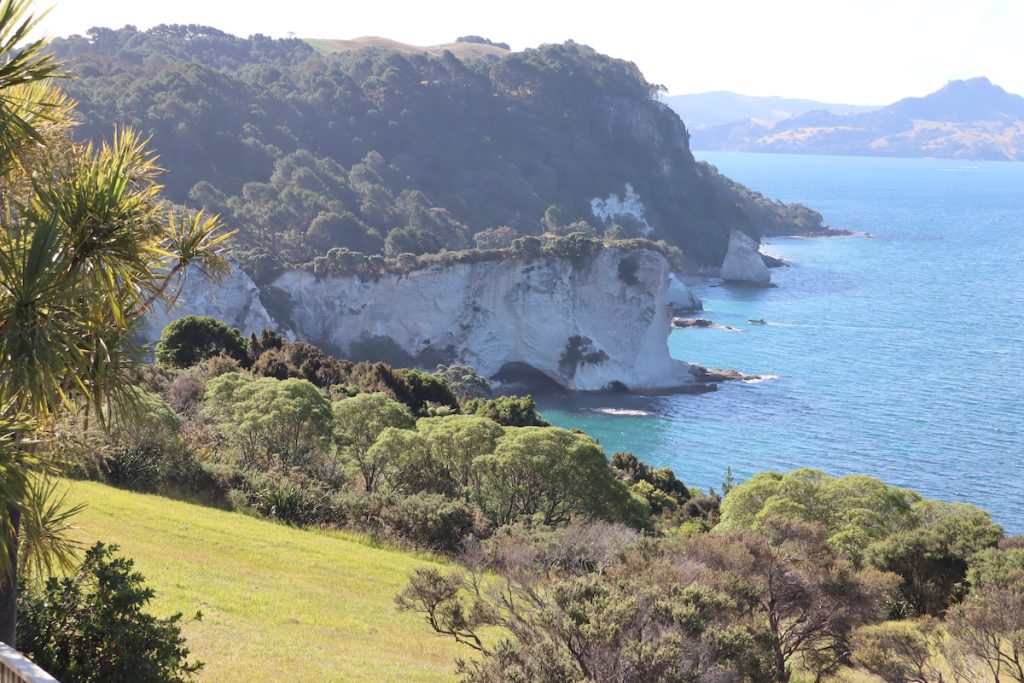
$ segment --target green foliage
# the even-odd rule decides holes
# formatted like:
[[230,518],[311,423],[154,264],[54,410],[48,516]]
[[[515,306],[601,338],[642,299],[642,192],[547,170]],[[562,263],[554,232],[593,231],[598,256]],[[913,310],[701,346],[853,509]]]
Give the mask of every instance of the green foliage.
[[462,410],[465,414],[485,417],[501,425],[511,427],[526,427],[531,426],[544,427],[550,424],[542,419],[536,408],[536,403],[531,396],[500,396],[493,399],[470,399],[463,404]]
[[1013,579],[1007,581],[1005,575],[974,587],[963,602],[952,606],[946,614],[948,637],[944,653],[953,671],[956,680],[1005,680],[1024,682],[1024,579],[1024,575],[1018,572]]
[[534,522],[545,525],[564,524],[575,516],[636,523],[645,515],[624,485],[613,476],[601,448],[586,435],[558,428],[523,427],[508,429],[498,442],[493,454],[480,456],[473,461],[474,475],[479,478],[481,506],[497,526],[520,521]]
[[858,562],[870,544],[898,531],[916,526],[917,522],[912,512],[914,504],[920,501],[920,496],[912,491],[888,486],[878,479],[859,475],[832,477],[818,470],[798,469],[785,474],[774,472],[762,472],[733,488],[722,503],[722,528],[753,528],[768,519],[779,516],[823,524],[828,531],[830,542]]
[[991,585],[1000,586],[1007,586],[1024,582],[1024,547],[1013,547],[1009,548],[988,548],[975,553],[971,558],[968,569],[967,578],[972,590]]
[[[33,493],[33,477],[50,475],[56,468],[54,453],[40,443],[51,437],[54,420],[71,409],[85,408],[102,421],[109,417],[111,404],[130,401],[133,359],[126,349],[139,320],[156,304],[166,302],[188,266],[215,280],[228,272],[219,220],[168,206],[161,197],[160,170],[143,137],[128,127],[119,127],[104,145],[80,144],[73,135],[72,100],[54,86],[52,78],[67,75],[51,53],[28,0],[4,0],[0,5],[0,214],[4,217],[0,238],[0,322],[0,467],[4,472],[0,509],[0,640],[15,645],[16,576],[12,559],[19,555],[19,533],[45,531],[39,525],[53,510],[29,507],[47,504],[46,498]],[[19,518],[27,514],[23,529]]]
[[887,622],[860,627],[854,632],[852,640],[853,660],[858,666],[890,683],[930,683],[941,679],[941,673],[933,666],[933,658],[936,653],[935,641],[941,638],[935,623],[931,621],[913,622],[903,621],[899,622]]
[[670,468],[653,468],[639,461],[632,453],[618,452],[612,455],[609,465],[615,474],[631,487],[632,491],[646,500],[655,515],[667,510],[675,510],[690,499],[691,493],[684,483],[678,479]]
[[[144,32],[128,27],[54,41],[61,55],[73,60],[81,79],[71,84],[87,139],[98,140],[110,134],[110,121],[128,122],[151,135],[169,173],[168,188],[172,200],[218,212],[240,229],[236,249],[251,254],[263,252],[283,263],[308,264],[335,248],[394,256],[466,249],[472,234],[503,225],[523,235],[538,234],[544,221],[557,229],[594,221],[589,199],[621,192],[630,181],[643,199],[647,217],[662,238],[684,248],[698,263],[720,264],[731,228],[754,230],[767,217],[796,215],[780,205],[757,203],[758,213],[737,210],[740,186],[725,184],[693,162],[684,123],[652,97],[657,91],[633,65],[572,42],[511,53],[496,61],[460,61],[451,55],[405,54],[378,49],[321,56],[302,41],[234,37],[204,26],[163,26]],[[247,257],[246,268],[260,265]]]
[[447,384],[453,394],[460,399],[486,398],[492,395],[492,389],[488,380],[477,373],[475,369],[466,365],[438,365],[433,374]]
[[453,486],[453,493],[458,492],[468,498],[477,496],[477,482],[474,474],[473,465],[475,458],[494,452],[499,438],[506,432],[499,424],[488,418],[470,415],[452,415],[454,416],[421,418],[416,425],[416,429],[425,438],[431,457],[445,469]]
[[422,414],[428,405],[447,406],[455,411],[459,411],[459,403],[444,380],[434,375],[414,369],[402,369],[395,372],[409,386],[412,402],[410,406],[415,414]]
[[145,586],[144,577],[133,569],[133,561],[116,555],[117,547],[98,543],[87,551],[83,561],[73,575],[65,579],[50,578],[43,586],[23,585],[19,597],[18,648],[45,670],[66,683],[173,683],[190,680],[203,664],[188,660],[189,651],[181,634],[181,613],[160,620],[144,611],[154,596],[153,590]]
[[308,464],[309,457],[328,448],[331,436],[331,405],[319,390],[308,381],[296,379],[279,380],[267,377],[256,379],[237,373],[228,373],[213,379],[207,385],[202,413],[214,421],[227,440],[239,449],[244,464],[259,464],[266,469],[278,461],[287,466]]
[[178,438],[181,427],[181,420],[164,398],[159,395],[141,388],[136,388],[133,393],[132,401],[120,407],[113,421],[112,436],[121,443],[136,445],[155,445],[163,447],[174,445]]
[[411,429],[414,424],[413,418],[404,406],[381,393],[367,393],[338,401],[332,404],[334,438],[340,455],[361,477],[366,492],[376,492],[385,470],[393,465],[393,453],[389,450],[380,449],[372,451],[373,446],[379,436],[388,428]]
[[249,470],[238,487],[231,490],[230,495],[235,507],[249,510],[267,518],[275,519],[287,524],[305,526],[323,523],[332,516],[326,491],[316,482],[298,472],[284,473],[278,470],[266,472],[257,472]]
[[870,546],[867,552],[867,561],[878,568],[898,574],[902,578],[901,593],[902,604],[896,605],[895,612],[905,615],[938,615],[943,613],[950,604],[962,598],[966,590],[964,583],[969,562],[981,550],[995,547],[1002,535],[1002,529],[992,521],[987,512],[965,504],[949,504],[936,501],[923,501],[915,505],[915,512],[921,521],[920,525],[908,530],[896,533]]
[[447,471],[442,463],[433,458],[426,440],[420,433],[406,428],[387,427],[377,437],[366,453],[365,459],[375,466],[377,474],[373,488],[405,495],[426,491],[432,493],[448,493],[454,488]]
[[801,469],[786,473],[762,472],[732,489],[723,503],[720,529],[757,528],[774,519],[795,519],[824,525],[832,546],[859,564],[864,563],[898,574],[903,580],[899,602],[893,609],[898,615],[938,614],[961,594],[968,561],[980,549],[996,546],[1003,533],[985,512],[966,505],[953,505],[924,499],[912,491],[888,486],[874,478],[857,475],[835,478],[817,470]]
[[245,342],[238,330],[210,317],[204,316],[187,316],[174,321],[164,328],[156,348],[156,358],[162,364],[168,367],[180,368],[189,367],[209,358],[223,353],[243,363],[248,361]]
[[424,548],[449,553],[458,551],[464,540],[474,534],[485,532],[477,518],[477,510],[465,501],[451,499],[444,495],[420,492],[412,495],[397,498],[382,507],[380,522],[383,528],[398,537]]
[[878,621],[885,615],[888,599],[898,582],[898,577],[871,569],[858,569],[828,544],[824,530],[821,526],[788,519],[773,519],[766,522],[759,532],[739,531],[692,535],[683,541],[676,556],[679,562],[693,562],[700,568],[701,581],[735,596],[750,617],[747,626],[766,646],[772,680],[781,683],[789,682],[797,661],[819,680],[835,672],[848,656],[852,631],[858,626]]
[[508,249],[518,237],[517,231],[509,226],[501,226],[499,227],[486,229],[478,232],[473,236],[476,247],[481,250],[498,249]]

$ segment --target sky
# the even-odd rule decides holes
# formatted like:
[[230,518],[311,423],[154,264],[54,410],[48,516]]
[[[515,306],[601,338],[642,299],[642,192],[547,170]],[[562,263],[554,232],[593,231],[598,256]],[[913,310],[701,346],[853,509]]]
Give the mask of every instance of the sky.
[[[129,23],[141,29],[164,23],[199,23],[244,36],[259,33],[276,37],[347,38],[375,35],[417,45],[445,44],[462,35],[474,34],[509,43],[514,50],[570,39],[590,45],[601,52],[635,62],[651,82],[665,85],[671,95],[726,90],[747,94],[810,98],[827,102],[880,105],[934,91],[954,79],[986,76],[1012,93],[1024,94],[1024,0],[620,0],[616,2],[564,0],[514,0],[502,3],[479,0],[290,0],[272,3],[261,0],[57,0],[42,27],[51,37],[81,33],[93,26],[119,27]],[[49,7],[45,0],[37,0],[37,8]]]

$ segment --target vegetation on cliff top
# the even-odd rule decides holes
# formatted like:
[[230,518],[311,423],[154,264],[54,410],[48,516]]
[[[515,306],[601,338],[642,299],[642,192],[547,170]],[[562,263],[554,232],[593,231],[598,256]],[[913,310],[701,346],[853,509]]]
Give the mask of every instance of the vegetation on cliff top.
[[[80,134],[95,141],[110,135],[112,123],[130,123],[151,136],[166,169],[169,196],[176,201],[218,212],[239,231],[235,250],[282,263],[305,264],[337,247],[378,256],[464,250],[497,228],[519,237],[542,232],[547,208],[557,207],[566,227],[585,219],[601,232],[616,225],[619,236],[640,236],[645,228],[637,218],[622,214],[601,225],[591,211],[591,198],[622,197],[628,182],[642,199],[652,237],[681,248],[692,262],[720,265],[731,228],[759,233],[763,215],[752,215],[742,189],[715,181],[707,168],[694,164],[684,123],[654,97],[657,91],[632,63],[607,57],[574,42],[506,54],[496,61],[460,60],[447,51],[437,56],[371,48],[323,56],[299,40],[243,39],[201,26],[162,26],[143,32],[132,28],[91,30],[87,35],[54,41],[58,54],[70,61],[78,77],[67,86],[79,103]],[[769,203],[761,213],[775,214],[779,208]]]

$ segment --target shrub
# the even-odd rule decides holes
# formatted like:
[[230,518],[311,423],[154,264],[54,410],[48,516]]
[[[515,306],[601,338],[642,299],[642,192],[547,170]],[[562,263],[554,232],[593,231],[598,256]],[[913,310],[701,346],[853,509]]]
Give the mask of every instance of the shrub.
[[254,380],[238,373],[229,373],[208,381],[202,413],[215,422],[228,441],[239,449],[245,464],[259,464],[267,468],[277,459],[286,465],[308,464],[309,456],[324,451],[328,446],[331,433],[331,410],[329,402],[319,390],[308,381],[297,379],[279,380],[267,377]]
[[213,318],[205,316],[186,316],[169,324],[163,331],[156,348],[156,358],[162,364],[169,367],[185,368],[211,357],[224,353],[242,363],[248,363],[245,343],[239,331]]
[[478,502],[497,526],[521,521],[549,526],[562,525],[577,517],[636,524],[646,520],[649,512],[642,503],[631,496],[623,483],[614,477],[601,448],[589,436],[554,427],[526,427],[507,430],[499,440],[493,453],[479,456],[473,460],[473,471],[479,482]]
[[459,403],[443,379],[422,371],[411,369],[401,369],[394,372],[410,387],[412,403],[411,407],[415,414],[424,414],[427,403],[452,407],[457,412],[459,408]]
[[392,533],[419,546],[445,552],[455,552],[467,536],[480,533],[479,517],[474,507],[462,500],[455,500],[439,494],[419,493],[409,496],[396,498],[392,503],[381,507],[381,525]]
[[191,679],[203,663],[188,660],[189,651],[181,634],[181,613],[160,620],[144,611],[154,596],[153,590],[145,586],[144,577],[133,569],[133,560],[116,555],[117,547],[98,543],[87,551],[82,563],[72,576],[63,579],[51,578],[42,587],[24,583],[19,587],[17,636],[19,649],[40,666],[65,683],[174,683]]
[[474,240],[478,249],[502,249],[510,247],[517,238],[518,234],[516,230],[507,226],[501,226],[477,232],[474,236]]
[[190,415],[197,412],[205,390],[205,380],[193,371],[184,371],[177,374],[167,387],[165,391],[166,400],[177,413],[184,415]]
[[543,420],[536,409],[536,403],[531,396],[502,396],[492,399],[471,399],[465,402],[462,407],[462,413],[469,415],[475,415],[488,418],[504,426],[517,427],[525,427],[529,426],[546,427],[550,424]]
[[456,552],[468,536],[483,537],[490,533],[490,527],[478,508],[464,501],[432,493],[419,493],[411,496],[353,491],[339,493],[330,498],[327,521],[336,525],[356,529],[373,535],[384,536],[413,544],[419,547],[442,552]]
[[237,506],[246,508],[264,517],[277,520],[290,525],[305,526],[323,523],[330,515],[327,492],[316,482],[295,471],[284,473],[277,471],[262,473],[249,472],[245,477],[241,488],[233,490],[230,495],[232,503]]
[[678,479],[670,468],[655,469],[637,459],[632,453],[618,452],[612,455],[609,465],[615,474],[630,486],[632,491],[647,500],[656,515],[665,510],[675,510],[691,498],[690,490]]
[[162,450],[152,445],[135,444],[115,446],[104,454],[100,464],[101,468],[100,477],[113,486],[138,491],[157,491],[160,478],[160,464],[163,454]]
[[445,382],[454,394],[461,399],[470,398],[487,398],[491,396],[492,390],[490,383],[486,378],[478,374],[474,368],[466,365],[438,365],[433,374]]

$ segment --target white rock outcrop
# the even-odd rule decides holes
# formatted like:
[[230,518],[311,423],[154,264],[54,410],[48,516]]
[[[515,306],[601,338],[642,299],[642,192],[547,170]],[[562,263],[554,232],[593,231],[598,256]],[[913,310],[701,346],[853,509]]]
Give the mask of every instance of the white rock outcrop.
[[[318,343],[344,355],[354,345],[396,345],[414,358],[438,358],[469,364],[489,377],[511,364],[525,364],[572,390],[602,390],[617,382],[633,390],[671,390],[694,384],[689,365],[671,358],[666,344],[672,324],[668,307],[669,265],[656,251],[605,249],[578,266],[566,258],[542,257],[527,263],[509,260],[437,266],[403,275],[388,275],[367,283],[353,276],[318,278],[308,271],[287,271],[271,285],[289,296],[292,328],[298,338]],[[623,260],[632,262],[620,271]]]
[[763,285],[770,285],[770,273],[760,254],[758,242],[740,230],[733,230],[730,235],[727,252],[720,271],[720,276],[723,280]]
[[646,221],[646,208],[631,183],[625,183],[624,194],[621,198],[617,194],[612,194],[605,198],[592,198],[591,203],[592,215],[606,225],[614,223],[616,218],[628,217],[639,224],[641,236],[649,236],[653,231],[653,227]]
[[238,268],[233,266],[232,271],[219,285],[212,284],[198,271],[189,268],[183,282],[179,281],[172,285],[181,289],[180,294],[171,307],[159,304],[144,319],[138,334],[144,341],[151,342],[158,340],[164,327],[172,321],[191,315],[215,317],[240,330],[244,335],[278,327],[261,302],[258,288],[248,276]]
[[667,304],[673,312],[690,312],[703,310],[703,306],[701,301],[686,284],[679,280],[675,274],[669,274],[669,286],[667,294]]

